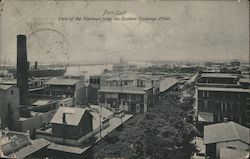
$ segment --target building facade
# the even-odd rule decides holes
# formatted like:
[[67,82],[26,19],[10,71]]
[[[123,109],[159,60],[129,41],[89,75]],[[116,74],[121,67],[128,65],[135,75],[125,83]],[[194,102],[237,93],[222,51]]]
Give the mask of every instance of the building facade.
[[151,82],[146,81],[141,78],[122,78],[114,77],[109,79],[108,79],[103,83],[105,84],[100,87],[99,94],[99,102],[106,105],[111,108],[118,109],[122,109],[126,112],[134,113],[147,112],[148,108],[148,107],[152,106],[154,97],[154,88]]
[[55,96],[63,98],[74,98],[76,104],[83,104],[84,102],[84,95],[86,91],[84,81],[76,79],[60,78],[56,79],[51,79],[45,83],[46,87],[45,89],[45,93],[51,96]]
[[213,73],[215,74],[206,74],[202,75],[197,84],[197,99],[198,107],[197,120],[198,122],[208,124],[222,122],[224,119],[242,124],[250,128],[250,91],[249,87],[244,85],[240,82],[240,78],[236,75],[223,74],[219,74]]
[[19,99],[19,89],[14,85],[0,85],[0,126],[1,128],[8,127],[11,129],[13,129],[15,120],[19,118],[19,108],[20,104]]

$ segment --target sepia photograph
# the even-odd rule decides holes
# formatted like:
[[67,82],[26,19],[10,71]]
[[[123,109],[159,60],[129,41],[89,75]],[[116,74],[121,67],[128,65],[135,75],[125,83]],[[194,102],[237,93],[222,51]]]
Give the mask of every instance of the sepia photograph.
[[88,0],[0,0],[0,158],[10,159],[165,159],[250,159],[250,87],[249,0]]

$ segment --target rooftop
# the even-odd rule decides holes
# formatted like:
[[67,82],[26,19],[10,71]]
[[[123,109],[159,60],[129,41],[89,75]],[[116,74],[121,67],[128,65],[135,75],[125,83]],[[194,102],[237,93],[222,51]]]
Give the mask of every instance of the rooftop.
[[[204,126],[204,144],[208,144],[215,143],[231,141],[235,140],[239,140],[248,144],[250,143],[250,138],[249,129],[245,127],[234,122],[230,121],[231,122],[226,122],[215,124]],[[225,133],[226,132],[228,133]]]
[[67,125],[71,125],[76,126],[80,123],[81,120],[83,115],[85,114],[87,110],[83,108],[71,107],[59,107],[59,108],[53,117],[50,122],[53,123],[59,124],[63,124],[63,114],[66,113],[65,118]]
[[198,87],[198,90],[211,91],[215,91],[230,92],[237,92],[246,93],[250,93],[250,89],[236,88],[227,88],[213,87]]
[[[99,133],[98,133],[94,136],[98,139],[94,142],[97,143],[99,141],[115,129],[132,117],[133,115],[124,114],[126,115],[121,118],[115,117],[114,117],[110,119],[109,123],[110,125],[106,128],[101,131],[102,136],[101,138]],[[91,147],[93,143],[87,146],[82,147],[78,147],[62,145],[51,143],[48,147],[48,149],[50,149],[58,151],[70,153],[77,154],[81,154]]]
[[245,83],[250,83],[250,79],[244,78],[242,78],[241,77],[240,82]]
[[21,149],[16,152],[9,155],[8,156],[8,157],[13,158],[23,158],[27,157],[32,154],[41,149],[49,145],[51,143],[46,140],[42,138],[39,139],[33,140],[31,144]]
[[31,105],[35,106],[39,106],[46,105],[52,102],[50,101],[52,100],[40,99],[42,100],[38,100]]
[[98,91],[102,92],[117,93],[121,93],[136,94],[145,94],[145,87],[128,86],[101,86],[100,90]]
[[52,79],[51,79],[44,84],[51,85],[74,85],[80,81],[76,79],[61,79],[57,78],[59,79],[54,78]]
[[207,77],[210,78],[208,77],[217,78],[238,78],[238,75],[233,74],[219,73],[204,73],[200,76],[203,77]]
[[161,81],[160,84],[160,92],[163,92],[167,90],[171,87],[177,83],[178,83],[178,80],[175,78],[170,77],[168,78],[167,78]]
[[7,90],[13,86],[11,85],[4,85],[0,84],[0,90]]
[[17,84],[17,80],[15,79],[7,79],[3,78],[5,79],[0,79],[0,84],[10,85],[14,85]]
[[100,116],[99,112],[101,112],[102,118],[105,119],[103,118],[107,119],[113,116],[113,112],[112,112],[109,110],[105,108],[101,108],[103,109],[100,111],[101,107],[97,105],[91,105],[90,108],[85,108],[83,109],[87,109],[89,112],[93,117],[93,129],[95,129],[99,127],[100,125]]

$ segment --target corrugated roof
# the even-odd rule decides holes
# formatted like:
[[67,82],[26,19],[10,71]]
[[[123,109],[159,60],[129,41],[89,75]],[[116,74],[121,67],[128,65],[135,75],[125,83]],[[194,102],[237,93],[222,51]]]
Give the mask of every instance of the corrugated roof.
[[233,92],[243,92],[250,93],[250,89],[236,88],[225,88],[227,87],[224,88],[220,87],[222,88],[218,87],[198,87],[198,90],[213,91],[218,91]]
[[133,86],[135,87],[129,86],[121,86],[123,87],[119,86],[101,86],[100,90],[98,91],[102,92],[115,93],[121,93],[136,94],[145,94],[144,87],[139,87]]
[[59,107],[59,108],[55,114],[50,122],[53,123],[59,124],[63,124],[63,114],[66,113],[68,113],[65,116],[66,120],[66,124],[69,125],[77,126],[82,118],[86,111],[87,110],[83,108],[71,107]]
[[178,80],[174,78],[170,77],[168,78],[167,78],[161,81],[160,84],[160,92],[163,92],[167,90],[171,87],[177,83],[178,83]]
[[79,83],[79,80],[73,79],[57,79],[53,78],[55,79],[51,79],[44,84],[51,85],[75,85],[78,81]]
[[208,144],[222,142],[237,140],[240,140],[248,144],[250,143],[250,140],[249,129],[245,127],[234,122],[230,121],[231,122],[227,122],[215,124],[204,126],[204,144]]
[[7,90],[11,87],[13,86],[11,85],[1,85],[0,83],[0,90]]

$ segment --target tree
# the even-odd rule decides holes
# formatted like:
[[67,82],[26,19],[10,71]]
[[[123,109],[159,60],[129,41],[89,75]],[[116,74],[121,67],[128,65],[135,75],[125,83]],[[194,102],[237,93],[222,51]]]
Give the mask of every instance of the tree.
[[[95,146],[94,147],[94,156],[99,157],[109,156],[113,157],[136,158],[155,158],[159,159],[190,158],[190,156],[194,150],[194,146],[190,143],[193,139],[197,132],[193,124],[186,121],[189,114],[188,111],[192,110],[194,102],[194,99],[191,97],[185,97],[182,101],[180,100],[183,96],[182,92],[170,92],[165,95],[165,100],[157,101],[157,104],[153,107],[149,109],[149,112],[142,114],[137,114],[131,119],[127,122],[123,124],[123,128],[118,130],[114,131],[102,141]],[[189,86],[189,92],[194,91],[194,87]]]

